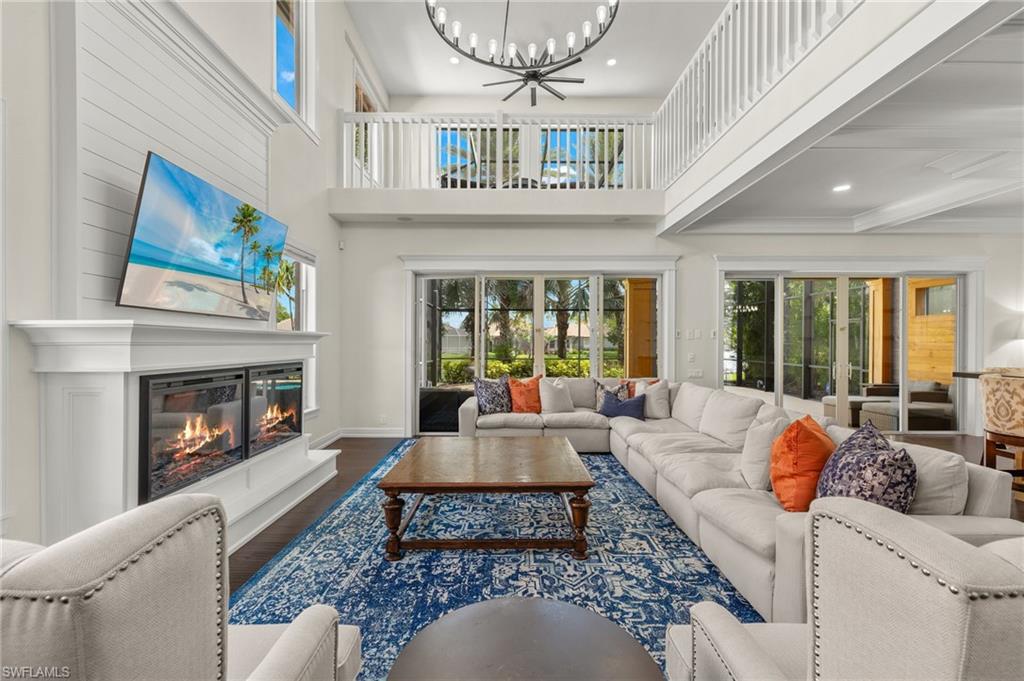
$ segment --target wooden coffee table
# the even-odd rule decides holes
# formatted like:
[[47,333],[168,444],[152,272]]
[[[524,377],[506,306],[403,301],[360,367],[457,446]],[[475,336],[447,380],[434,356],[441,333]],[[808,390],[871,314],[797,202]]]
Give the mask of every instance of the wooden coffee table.
[[[383,505],[389,536],[386,546],[386,559],[393,561],[401,559],[403,549],[572,549],[573,558],[582,560],[587,558],[587,541],[585,533],[590,505],[587,495],[594,482],[579,456],[565,437],[500,437],[484,438],[425,437],[418,441],[377,485],[388,496]],[[477,494],[526,494],[549,493],[558,495],[565,507],[573,535],[568,538],[405,539],[404,534],[425,496],[435,494]],[[415,494],[409,512],[403,516],[404,500],[402,494]]]
[[570,604],[542,598],[502,598],[473,604],[447,614],[418,632],[398,656],[388,675],[389,681],[451,681],[508,680],[665,681],[662,671],[643,647],[625,630],[595,612]]

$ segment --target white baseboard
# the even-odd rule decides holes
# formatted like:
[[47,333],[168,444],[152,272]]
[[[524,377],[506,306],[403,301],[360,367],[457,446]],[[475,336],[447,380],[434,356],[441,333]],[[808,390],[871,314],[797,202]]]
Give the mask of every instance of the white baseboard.
[[322,449],[336,440],[343,435],[343,429],[339,427],[332,430],[326,434],[312,440],[310,444],[310,449]]
[[348,437],[390,438],[404,437],[404,429],[401,427],[344,427],[340,430],[341,436]]

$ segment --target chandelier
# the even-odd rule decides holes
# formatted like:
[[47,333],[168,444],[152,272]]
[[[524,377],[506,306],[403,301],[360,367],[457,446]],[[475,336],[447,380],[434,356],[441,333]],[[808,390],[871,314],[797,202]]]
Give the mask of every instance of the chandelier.
[[582,61],[582,55],[596,45],[605,35],[617,16],[618,0],[607,0],[607,5],[601,4],[596,7],[597,33],[590,21],[582,21],[583,45],[577,50],[577,34],[571,31],[566,34],[564,49],[560,49],[556,40],[550,36],[545,40],[541,49],[533,41],[527,45],[525,52],[514,42],[506,42],[511,0],[507,0],[501,44],[493,37],[488,40],[485,57],[478,55],[479,35],[471,31],[463,42],[463,27],[460,21],[455,20],[448,24],[448,11],[443,7],[437,7],[437,0],[425,0],[426,9],[432,25],[443,40],[460,55],[475,62],[493,67],[512,75],[511,79],[487,83],[483,87],[516,84],[518,85],[501,100],[506,101],[529,86],[532,106],[537,105],[537,87],[541,88],[561,100],[566,99],[551,83],[567,83],[582,84],[585,79],[553,75]]

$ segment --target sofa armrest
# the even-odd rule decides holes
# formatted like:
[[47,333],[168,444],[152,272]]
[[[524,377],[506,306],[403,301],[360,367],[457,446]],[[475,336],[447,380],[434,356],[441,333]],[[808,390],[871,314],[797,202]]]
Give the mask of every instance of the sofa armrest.
[[336,677],[337,659],[338,614],[334,609],[325,605],[315,605],[306,609],[290,624],[249,677],[249,681],[334,681]]
[[458,412],[459,430],[459,436],[464,437],[472,437],[476,435],[476,427],[478,415],[478,404],[476,396],[472,396],[460,405]]
[[899,384],[869,384],[862,387],[862,396],[878,396],[899,397]]
[[806,520],[807,514],[803,512],[787,512],[776,517],[776,549],[772,612],[771,622],[803,623],[807,620],[806,598]]
[[968,475],[968,494],[964,511],[964,515],[1010,518],[1012,505],[1012,477],[1009,473],[974,464],[966,463]]
[[742,681],[746,680],[769,681],[782,681],[786,678],[773,660],[735,617],[717,603],[701,602],[690,609],[693,639],[692,677],[694,681]]
[[928,390],[926,391],[911,391],[909,402],[945,403],[949,403],[949,392],[945,390]]

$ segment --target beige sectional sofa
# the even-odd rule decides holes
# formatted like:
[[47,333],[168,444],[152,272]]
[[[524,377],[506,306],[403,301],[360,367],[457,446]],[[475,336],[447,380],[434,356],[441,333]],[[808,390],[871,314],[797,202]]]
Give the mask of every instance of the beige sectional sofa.
[[[565,435],[579,452],[611,452],[681,528],[700,547],[767,621],[802,622],[806,620],[804,567],[805,513],[788,513],[781,507],[770,487],[769,474],[771,443],[792,420],[801,416],[751,398],[688,383],[670,384],[671,418],[642,421],[626,417],[605,418],[593,410],[594,379],[569,379],[576,412],[569,414],[507,414],[478,416],[474,397],[460,408],[460,436]],[[1008,474],[966,462],[961,456],[935,448],[899,443],[914,458],[918,471],[918,489],[910,515],[974,545],[1024,535],[1024,524],[1010,519],[1012,481]],[[837,445],[853,431],[824,420],[822,424]]]

